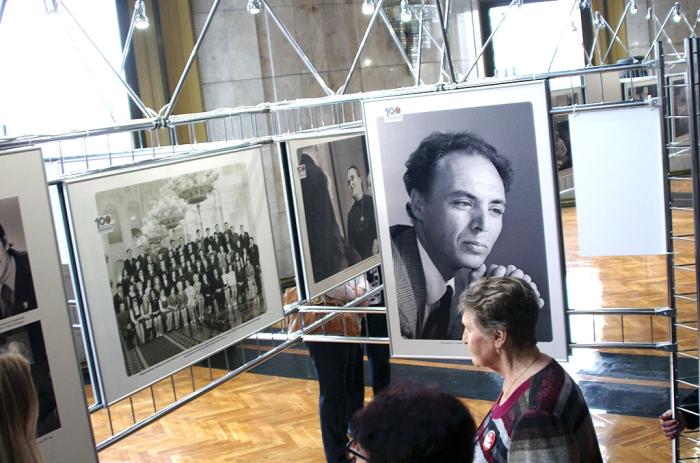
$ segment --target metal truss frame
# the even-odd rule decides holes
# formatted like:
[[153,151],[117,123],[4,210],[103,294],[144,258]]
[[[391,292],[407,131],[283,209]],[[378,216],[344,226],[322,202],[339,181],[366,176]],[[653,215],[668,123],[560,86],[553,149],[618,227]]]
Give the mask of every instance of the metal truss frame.
[[[503,22],[507,14],[485,42],[463,79],[458,83],[449,46],[448,28],[450,8],[448,0],[444,12],[440,0],[435,0],[443,39],[441,59],[451,81],[421,86],[421,49],[419,45],[417,65],[413,67],[381,6],[383,0],[378,1],[344,83],[336,92],[330,89],[284,24],[266,1],[262,0],[265,12],[275,23],[326,95],[320,98],[276,103],[266,103],[251,107],[225,108],[194,114],[173,114],[173,109],[220,2],[215,0],[169,102],[157,112],[145,107],[135,92],[120,78],[130,97],[143,113],[144,118],[117,125],[59,134],[42,134],[0,139],[0,150],[40,144],[45,148],[47,169],[54,168],[53,182],[76,172],[92,171],[180,153],[213,149],[218,142],[228,146],[269,145],[292,138],[335,131],[356,130],[363,126],[360,106],[363,99],[471,88],[486,85],[491,82],[468,79]],[[361,302],[384,290],[381,286],[341,307],[326,306],[322,301],[302,301],[286,308],[285,315],[321,312],[328,315],[296,332],[288,333],[285,321],[254,334],[242,343],[256,346],[258,355],[229,370],[223,377],[213,379],[202,388],[195,388],[192,366],[188,367],[192,381],[192,392],[178,399],[173,379],[177,372],[170,376],[176,401],[158,411],[153,398],[153,414],[137,421],[132,398],[128,398],[134,423],[114,432],[109,406],[97,403],[91,410],[106,408],[112,436],[97,445],[98,450],[105,448],[225,382],[258,365],[302,341],[335,342],[388,343],[388,338],[351,337],[323,334],[323,326],[341,312],[384,313],[386,309],[357,307]],[[664,61],[660,45],[655,45],[655,60],[627,65],[591,66],[594,49],[587,53],[589,67],[565,72],[550,72],[501,80],[497,83],[592,75],[604,73],[652,69],[656,71],[659,89],[667,89],[665,67],[687,62],[687,98],[692,104],[690,112],[691,141],[686,148],[692,151],[693,170],[689,180],[693,182],[695,213],[697,217],[700,188],[697,147],[698,83],[698,41],[694,39],[688,42],[685,53],[674,61]],[[347,95],[345,92],[376,19],[381,18],[414,78],[415,87]],[[679,384],[698,386],[697,382],[678,377],[676,328],[683,325],[676,320],[675,299],[694,297],[697,303],[697,294],[674,294],[673,273],[678,268],[670,252],[667,271],[669,278],[669,307],[649,308],[613,308],[567,311],[568,317],[589,316],[595,325],[595,316],[667,318],[671,326],[671,338],[660,340],[653,339],[649,342],[628,342],[623,338],[621,342],[570,343],[570,348],[614,348],[651,349],[671,352],[672,396],[675,407]],[[608,101],[551,108],[550,116],[577,112],[661,103],[666,118],[677,117],[669,115],[666,95],[659,91],[659,99],[643,102]],[[110,136],[137,135],[138,145],[126,150],[110,149]],[[606,28],[614,34],[604,55],[598,51],[600,58],[607,57],[617,37],[628,6],[614,31],[604,19],[597,22],[595,34]],[[420,12],[414,14],[419,22],[419,44],[424,34],[430,33],[423,21],[423,6],[426,0],[421,0]],[[106,149],[96,152],[89,150],[87,141],[106,140]],[[672,10],[661,23],[652,12],[651,18],[660,25],[656,38],[664,34]],[[209,140],[197,140],[195,134],[201,125],[207,128]],[[176,128],[186,127],[187,139],[179,141]],[[669,229],[669,250],[675,241],[690,237],[674,236]],[[674,445],[674,462],[680,457],[679,439]],[[579,3],[575,0],[565,24]],[[82,152],[75,149],[75,143],[85,146]],[[512,0],[508,12],[520,3]],[[685,20],[693,35],[697,22],[692,26]],[[134,394],[150,389],[153,396],[152,384]],[[672,143],[667,143],[667,149],[679,148]],[[558,50],[558,44],[550,63],[550,69]],[[270,342],[269,348],[261,346],[260,342]],[[696,290],[700,281],[696,276]],[[320,327],[322,334],[315,334]]]

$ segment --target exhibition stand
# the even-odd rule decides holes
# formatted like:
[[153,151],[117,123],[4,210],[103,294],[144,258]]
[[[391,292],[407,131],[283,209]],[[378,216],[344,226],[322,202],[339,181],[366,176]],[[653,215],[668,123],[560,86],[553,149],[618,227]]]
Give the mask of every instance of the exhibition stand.
[[[57,460],[88,461],[96,459],[72,337],[57,247],[70,269],[79,324],[85,340],[94,401],[89,411],[106,412],[110,435],[98,438],[97,450],[105,448],[216,387],[301,342],[390,343],[393,357],[453,359],[470,358],[454,320],[441,320],[428,335],[422,335],[413,297],[428,291],[416,286],[405,251],[398,251],[397,229],[417,243],[405,205],[413,200],[404,183],[408,156],[431,136],[467,133],[500,154],[513,174],[512,184],[500,176],[501,197],[493,210],[500,224],[479,263],[518,269],[536,283],[544,303],[537,338],[544,352],[563,362],[575,348],[652,349],[670,353],[671,408],[676,408],[680,387],[698,389],[699,378],[678,374],[678,357],[698,358],[698,276],[695,265],[700,255],[694,238],[700,231],[675,228],[676,217],[700,212],[697,108],[700,55],[698,39],[687,39],[684,57],[669,59],[658,42],[652,60],[507,79],[482,79],[457,82],[447,48],[447,63],[453,82],[350,95],[340,92],[319,98],[173,116],[172,109],[193,59],[189,60],[171,101],[158,115],[120,125],[64,134],[0,139],[0,172],[31,172],[18,182],[0,184],[0,220],[18,249],[29,254],[34,272],[26,278],[38,289],[35,300],[0,318],[0,346],[15,340],[46,351],[32,356],[51,371],[59,426],[48,427],[41,450]],[[668,302],[665,307],[571,309],[567,294],[560,205],[559,173],[570,167],[572,152],[577,156],[576,202],[583,247],[591,255],[666,255]],[[611,342],[571,340],[571,323],[593,323],[601,317],[649,318],[651,336],[645,340]],[[389,338],[359,336],[343,324],[342,334],[328,327],[347,314],[387,314]],[[601,186],[617,180],[620,168],[632,179],[613,195],[631,194],[622,206],[635,212],[624,218],[600,192]],[[653,73],[656,95],[638,99],[621,87],[649,86],[651,77],[619,77],[634,71]],[[674,462],[683,459],[698,437],[691,432],[674,440]],[[454,277],[454,298],[444,306],[451,311],[472,277],[458,272]],[[689,185],[691,204],[676,205],[673,194],[679,184]],[[670,160],[680,152],[689,153],[689,170],[673,171]],[[617,234],[594,236],[601,219],[617,227]],[[155,390],[172,387],[173,401],[157,404]],[[610,72],[618,75],[613,85],[597,93],[596,85]],[[554,79],[575,78],[581,85],[553,89]],[[282,293],[293,285],[299,292],[298,301],[283,303]],[[599,166],[618,152],[620,167],[605,170]],[[195,384],[195,369],[209,370],[206,384]],[[227,372],[215,379],[211,367],[223,359]],[[116,428],[112,415],[126,413],[132,419]],[[365,306],[383,293],[386,307]],[[185,394],[175,386],[185,374],[187,386]],[[658,319],[668,326],[662,333],[653,333]],[[147,414],[137,413],[135,403],[147,403]],[[601,127],[628,120],[607,133]],[[195,138],[204,129],[208,140]],[[300,323],[287,329],[292,317]]]

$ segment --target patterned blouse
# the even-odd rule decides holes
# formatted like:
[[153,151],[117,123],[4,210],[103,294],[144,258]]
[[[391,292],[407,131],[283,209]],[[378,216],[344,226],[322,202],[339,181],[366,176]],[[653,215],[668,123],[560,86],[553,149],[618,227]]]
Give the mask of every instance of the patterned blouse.
[[552,360],[548,365],[517,388],[504,404],[499,405],[500,395],[476,432],[474,462],[531,462],[544,463],[551,462],[562,463],[575,462],[580,463],[603,462],[589,410],[580,389],[573,380],[556,361]]

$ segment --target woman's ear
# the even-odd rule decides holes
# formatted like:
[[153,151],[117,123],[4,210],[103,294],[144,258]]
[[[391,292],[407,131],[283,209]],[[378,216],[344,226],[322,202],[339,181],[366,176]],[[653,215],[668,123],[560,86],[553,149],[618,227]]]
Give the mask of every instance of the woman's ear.
[[507,339],[507,330],[499,328],[495,328],[492,332],[492,336],[494,344],[497,349],[503,349],[506,343]]

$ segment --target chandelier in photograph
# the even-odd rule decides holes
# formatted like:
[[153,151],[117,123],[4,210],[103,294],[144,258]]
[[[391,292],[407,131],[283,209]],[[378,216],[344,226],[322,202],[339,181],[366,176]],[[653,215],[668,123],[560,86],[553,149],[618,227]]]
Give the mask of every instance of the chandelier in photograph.
[[187,207],[183,200],[169,192],[161,190],[161,193],[165,193],[155,203],[150,210],[149,215],[154,221],[169,230],[176,228],[183,220],[186,213]]
[[205,170],[172,178],[168,184],[168,188],[177,194],[177,196],[189,204],[194,205],[205,201],[214,188],[214,182],[219,178],[219,173],[212,170]]

